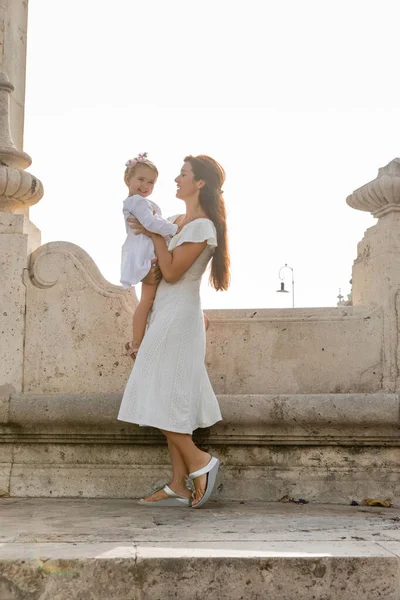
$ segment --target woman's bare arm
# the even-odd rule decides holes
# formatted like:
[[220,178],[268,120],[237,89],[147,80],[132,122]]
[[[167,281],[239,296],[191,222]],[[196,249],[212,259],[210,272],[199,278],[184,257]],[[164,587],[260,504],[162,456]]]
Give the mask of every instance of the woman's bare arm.
[[155,248],[155,253],[158,259],[158,263],[162,274],[165,280],[169,283],[177,282],[194,263],[206,247],[207,242],[187,242],[180,245],[175,248],[171,254],[168,250],[167,246],[163,237],[156,234],[151,235]]
[[158,262],[163,278],[169,283],[174,283],[178,281],[197,259],[205,248],[208,242],[186,242],[176,247],[172,253],[169,252],[165,241],[162,236],[150,232],[143,227],[138,220],[129,217],[128,221],[132,229],[134,229],[136,234],[142,233],[151,237],[153,241]]

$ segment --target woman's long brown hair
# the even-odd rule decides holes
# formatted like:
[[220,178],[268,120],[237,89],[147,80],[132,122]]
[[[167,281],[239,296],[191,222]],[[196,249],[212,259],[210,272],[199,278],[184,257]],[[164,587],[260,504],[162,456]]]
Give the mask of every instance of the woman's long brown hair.
[[223,197],[222,187],[225,181],[225,171],[219,163],[210,157],[205,155],[193,156],[189,155],[183,161],[190,163],[196,181],[202,180],[206,183],[200,190],[199,200],[202,208],[208,217],[214,224],[216,229],[218,246],[216,248],[211,262],[210,283],[216,290],[227,290],[230,283],[230,260],[228,240],[225,203]]

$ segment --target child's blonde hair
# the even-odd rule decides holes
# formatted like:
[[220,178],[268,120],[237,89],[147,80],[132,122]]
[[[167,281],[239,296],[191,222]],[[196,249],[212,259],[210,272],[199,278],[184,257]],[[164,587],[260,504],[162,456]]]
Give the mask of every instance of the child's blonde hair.
[[133,174],[134,175],[136,169],[140,166],[144,166],[148,168],[153,171],[158,178],[158,170],[156,166],[147,158],[147,153],[141,153],[136,158],[128,160],[125,165],[126,167],[124,175],[124,180],[126,185],[129,186],[129,181]]

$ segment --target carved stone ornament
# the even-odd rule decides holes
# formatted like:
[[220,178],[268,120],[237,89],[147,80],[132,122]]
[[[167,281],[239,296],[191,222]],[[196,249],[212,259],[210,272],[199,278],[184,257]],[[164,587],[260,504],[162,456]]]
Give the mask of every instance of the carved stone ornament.
[[395,158],[384,167],[379,169],[377,178],[361,187],[348,196],[346,201],[348,205],[356,209],[371,212],[374,217],[379,218],[393,212],[400,212],[400,158]]
[[37,203],[42,197],[44,192],[42,184],[39,179],[24,170],[32,163],[30,156],[24,152],[18,150],[15,145],[11,136],[10,125],[9,94],[14,90],[14,86],[10,82],[6,74],[0,72],[0,211],[5,212],[14,212],[18,210],[24,209]]

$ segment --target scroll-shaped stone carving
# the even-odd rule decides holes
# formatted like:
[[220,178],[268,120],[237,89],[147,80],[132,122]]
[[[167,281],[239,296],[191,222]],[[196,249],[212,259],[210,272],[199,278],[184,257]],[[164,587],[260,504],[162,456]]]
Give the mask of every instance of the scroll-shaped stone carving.
[[137,303],[135,292],[109,283],[103,277],[94,262],[84,250],[73,244],[65,242],[52,242],[41,247],[32,254],[30,265],[26,278],[27,294],[25,354],[24,391],[37,391],[43,393],[116,393],[123,389],[132,366],[130,359],[124,356],[124,343],[131,339],[132,315]]
[[[65,261],[71,261],[74,266],[80,273],[87,283],[100,294],[108,296],[119,296],[125,304],[126,302],[126,295],[121,287],[110,283],[103,276],[93,260],[82,248],[72,243],[71,242],[51,242],[42,246],[32,253],[30,263],[30,274],[33,284],[38,287],[45,288],[51,287],[57,284],[61,276],[65,271]],[[126,305],[127,310],[130,310],[130,306]]]

